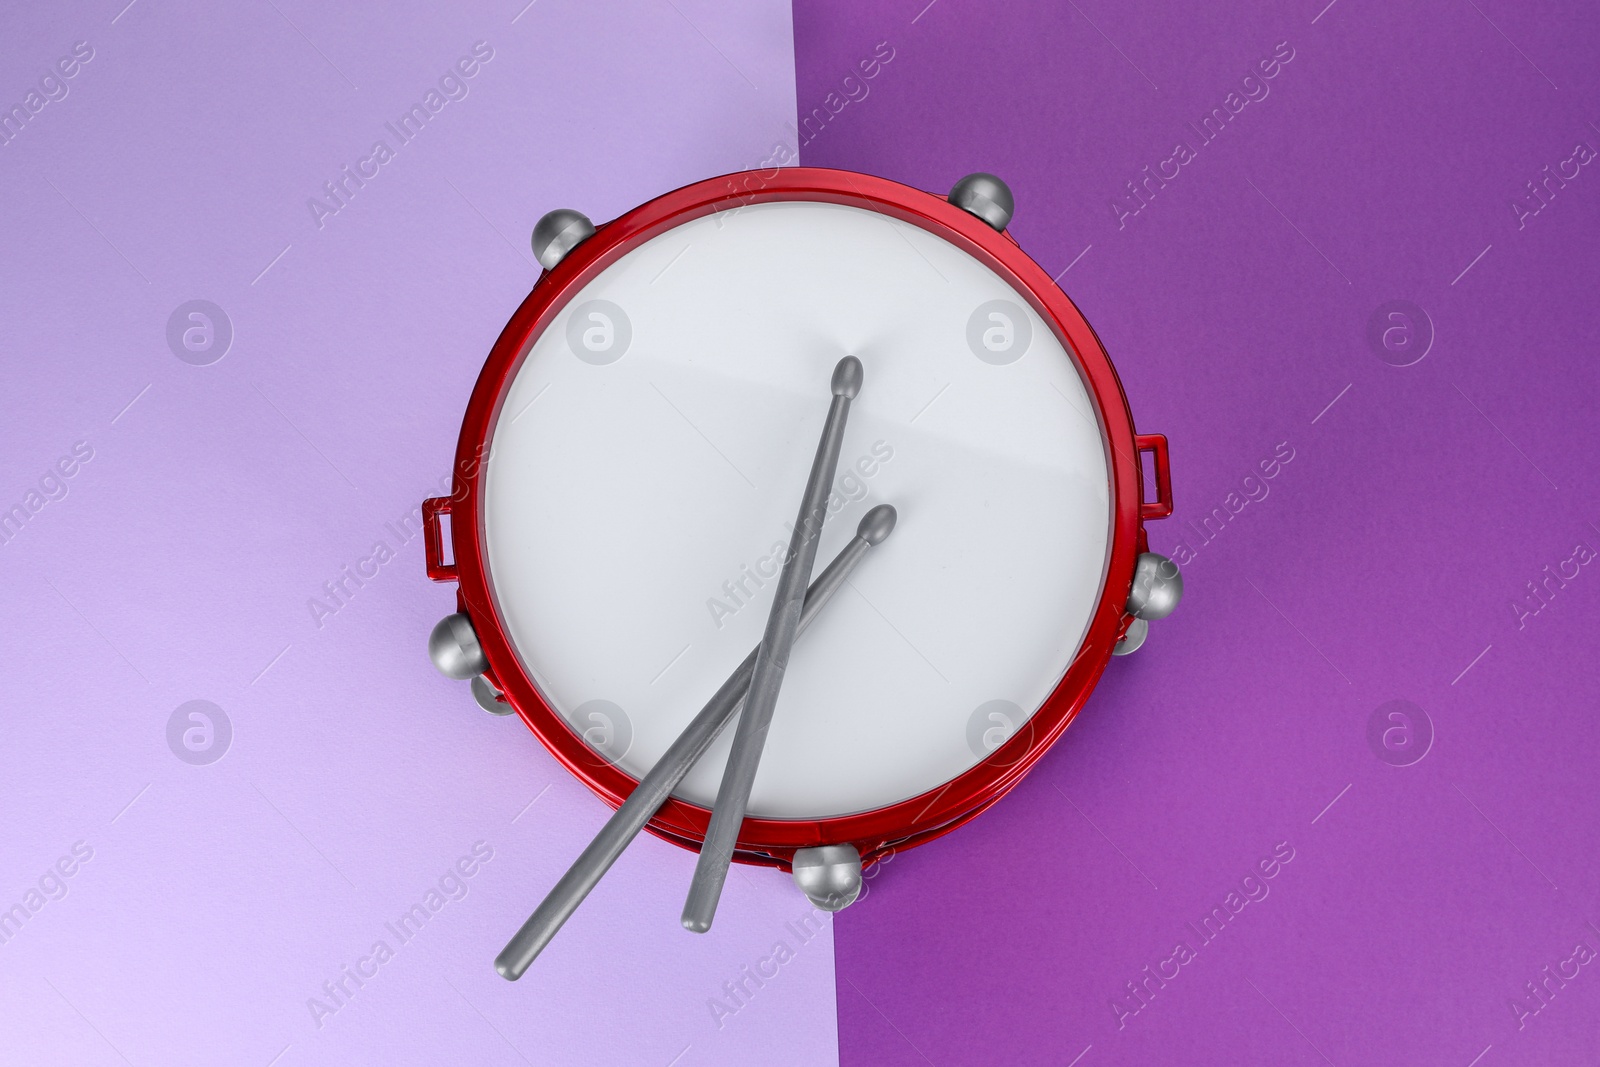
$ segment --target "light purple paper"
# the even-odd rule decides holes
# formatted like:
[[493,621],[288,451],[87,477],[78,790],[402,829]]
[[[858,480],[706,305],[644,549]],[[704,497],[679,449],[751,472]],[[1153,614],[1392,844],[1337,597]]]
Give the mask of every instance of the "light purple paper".
[[[830,928],[801,941],[786,924],[809,910],[781,872],[740,869],[708,938],[683,934],[676,914],[694,857],[652,838],[641,839],[520,984],[496,977],[491,959],[608,814],[514,719],[492,719],[427,662],[426,633],[454,604],[454,589],[425,580],[415,509],[445,483],[469,391],[492,341],[537,276],[527,237],[543,211],[572,205],[601,220],[689,181],[754,165],[795,140],[791,18],[787,4],[447,5],[434,11],[284,1],[219,9],[139,0],[125,7],[15,9],[0,48],[0,101],[25,107],[0,150],[4,232],[1,508],[24,507],[0,546],[0,659],[6,676],[1,908],[21,904],[22,915],[0,919],[0,1059],[81,1064],[752,1063],[773,1047],[803,1063],[836,1061]],[[795,955],[742,1006],[719,1020],[708,1005],[783,940]],[[190,764],[224,748],[219,717],[168,719],[197,699],[220,707],[233,732],[220,761]],[[168,317],[197,298],[223,308],[233,335],[223,356],[216,312]],[[392,928],[415,903],[430,917],[417,931]],[[56,67],[79,41],[93,57]]]

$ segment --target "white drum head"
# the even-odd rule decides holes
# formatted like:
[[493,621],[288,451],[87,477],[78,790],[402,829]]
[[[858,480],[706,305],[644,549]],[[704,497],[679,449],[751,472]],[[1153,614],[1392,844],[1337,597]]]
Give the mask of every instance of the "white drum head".
[[[1015,731],[1049,695],[1077,653],[1104,585],[1112,523],[1107,448],[1083,380],[1058,338],[1010,285],[963,250],[915,226],[860,208],[801,201],[758,204],[691,221],[641,244],[588,283],[535,342],[506,388],[481,485],[485,568],[509,642],[547,702],[601,753],[637,779],[647,771],[759,639],[828,405],[831,369],[847,353],[862,359],[866,381],[851,411],[815,574],[852,538],[861,515],[880,502],[896,506],[900,522],[794,647],[748,810],[754,818],[813,819],[878,809],[932,790],[973,766]],[[730,727],[674,794],[703,807],[713,803],[734,729]]]

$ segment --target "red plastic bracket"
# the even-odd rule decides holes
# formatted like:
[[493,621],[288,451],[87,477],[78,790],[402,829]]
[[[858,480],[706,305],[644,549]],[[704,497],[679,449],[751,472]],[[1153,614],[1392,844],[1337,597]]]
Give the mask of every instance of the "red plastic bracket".
[[1163,434],[1137,434],[1135,438],[1137,450],[1141,455],[1146,452],[1153,453],[1157,496],[1155,501],[1141,501],[1140,520],[1163,519],[1174,513],[1167,440]]
[[451,514],[451,498],[447,497],[426,498],[422,504],[422,513],[426,568],[429,579],[438,582],[455,581],[458,577],[457,568],[454,562],[447,564],[443,563],[441,526],[438,516]]

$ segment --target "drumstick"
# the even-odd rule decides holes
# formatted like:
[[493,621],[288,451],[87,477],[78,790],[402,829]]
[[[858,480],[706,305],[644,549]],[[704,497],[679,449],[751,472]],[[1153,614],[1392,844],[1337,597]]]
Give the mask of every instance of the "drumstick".
[[798,624],[840,451],[850,405],[864,381],[862,364],[852,355],[837,363],[830,383],[833,397],[805,490],[761,645],[758,650],[745,702],[681,918],[684,928],[703,933],[710,928],[744,817]]
[[[708,748],[741,708],[759,649],[752,651],[650,770],[496,958],[496,970],[508,980],[518,980]],[[853,539],[814,582],[807,593],[798,629],[803,632],[857,567],[870,547],[887,539],[896,522],[895,508],[880,504],[864,516]]]

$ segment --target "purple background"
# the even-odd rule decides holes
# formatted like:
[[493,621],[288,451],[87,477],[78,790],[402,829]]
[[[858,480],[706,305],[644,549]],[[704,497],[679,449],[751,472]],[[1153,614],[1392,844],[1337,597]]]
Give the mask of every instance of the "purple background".
[[[19,502],[78,440],[95,455],[0,551],[5,746],[0,752],[0,910],[16,904],[78,840],[94,854],[0,949],[0,1059],[81,1064],[544,1063],[1146,1064],[1547,1064],[1600,1057],[1600,980],[1587,965],[1520,1027],[1509,1003],[1582,944],[1600,948],[1600,862],[1589,786],[1600,750],[1593,663],[1599,578],[1586,566],[1521,623],[1511,604],[1582,543],[1600,548],[1595,431],[1599,181],[1588,165],[1520,228],[1511,202],[1581,142],[1600,148],[1596,12],[1589,6],[1458,0],[1394,9],[1365,0],[1121,7],[1098,0],[1012,5],[783,5],[648,0],[598,11],[555,0],[416,13],[281,1],[227,9],[114,3],[14,10],[0,50],[0,104],[9,107],[81,39],[96,55],[0,154],[0,512]],[[525,237],[543,210],[571,204],[601,220],[686,181],[752,166],[798,138],[802,163],[855,168],[938,191],[972,169],[1001,173],[1018,195],[1014,234],[1079,303],[1117,362],[1140,428],[1170,436],[1178,514],[1149,528],[1157,551],[1186,544],[1188,599],[1135,656],[1114,662],[1079,722],[1014,792],[974,824],[881,867],[869,892],[719,1030],[705,1004],[807,910],[780,873],[740,869],[711,938],[684,938],[674,920],[693,856],[643,839],[521,984],[502,983],[488,960],[606,814],[514,721],[490,719],[425,663],[422,638],[453,596],[422,578],[421,544],[390,532],[446,474],[467,393],[491,341],[537,274]],[[496,57],[321,230],[305,204],[479,39]],[[478,840],[495,858],[320,1029],[305,1006]],[[167,349],[167,316],[194,297],[222,305],[236,334],[223,360],[191,367]],[[168,750],[167,718],[194,698],[220,704],[235,732],[223,759],[190,767]],[[1397,698],[1422,707],[1437,737],[1413,766],[1388,766],[1367,741],[1373,711]],[[1437,337],[1423,360],[1393,367],[1366,336],[1374,310],[1396,299],[1421,307]],[[1295,55],[1210,145],[1188,130],[1284,40]],[[1209,945],[1189,930],[1282,841],[1295,856]],[[320,628],[306,602],[382,537],[397,556]],[[1110,203],[1182,138],[1198,153],[1122,227]],[[1192,532],[1283,442],[1295,455],[1209,542]],[[1184,939],[1199,953],[1120,1026],[1111,1002]],[[894,52],[868,82],[844,81],[883,42]]]
[[[599,10],[557,1],[433,5],[435,12],[290,0],[223,6],[118,0],[90,5],[10,5],[0,56],[0,102],[9,107],[80,40],[95,56],[0,154],[1,510],[18,503],[75,441],[88,440],[95,457],[0,550],[4,740],[0,753],[0,910],[12,906],[79,840],[94,856],[0,948],[0,1063],[92,1065],[750,1063],[777,1046],[810,1063],[836,1060],[830,931],[801,948],[783,927],[807,911],[781,872],[748,870],[731,879],[714,938],[689,938],[676,923],[694,856],[652,838],[639,842],[525,980],[513,986],[493,973],[492,957],[604,819],[606,807],[556,764],[517,720],[488,717],[426,660],[427,630],[454,607],[454,589],[425,580],[420,540],[391,533],[448,472],[468,393],[492,341],[537,276],[527,236],[543,211],[572,204],[602,219],[685,182],[755,165],[795,135],[792,24],[788,5],[648,0]],[[482,39],[495,57],[320,230],[306,205],[456,62]],[[165,340],[169,314],[197,296],[219,303],[235,326],[231,351],[209,367],[180,362]],[[165,741],[169,715],[193,698],[216,702],[233,722],[232,747],[209,767],[180,763]],[[385,929],[480,840],[494,857],[403,947]],[[785,937],[797,955],[750,1005],[718,1028],[705,1002]],[[319,1029],[306,1003],[383,938],[396,955]],[[382,538],[397,555],[319,627],[307,603]]]
[[[937,191],[973,169],[1003,175],[1018,198],[1013,234],[1085,311],[1119,368],[1140,430],[1169,435],[1178,512],[1149,530],[1158,552],[1188,541],[1187,600],[1134,657],[1112,663],[1079,721],[1016,790],[973,825],[897,858],[835,926],[841,1063],[860,1064],[1518,1064],[1594,1062],[1600,1047],[1600,967],[1586,966],[1520,1029],[1509,1001],[1581,943],[1600,951],[1600,843],[1591,791],[1600,744],[1594,659],[1600,576],[1591,562],[1520,629],[1511,602],[1582,542],[1599,548],[1595,408],[1600,173],[1589,164],[1520,230],[1510,202],[1581,142],[1600,147],[1596,11],[1592,5],[1455,0],[1395,6],[1356,0],[1188,5],[898,3],[874,10],[835,0],[796,3],[798,101],[807,116],[880,41],[896,53],[862,98],[802,133],[802,163],[860,169]],[[1122,1028],[1110,1002],[1172,949],[1277,843],[1288,841],[1296,858]],[[1421,705],[1438,734],[1427,756],[1408,768],[1384,764],[1367,743],[1368,717],[1392,698]],[[1403,368],[1381,360],[1366,340],[1368,317],[1390,299],[1419,304],[1438,335],[1425,359]],[[1295,56],[1211,145],[1188,130],[1284,40]],[[1207,544],[1186,528],[1224,503],[1280,441],[1295,458]],[[1121,229],[1110,201],[1184,138],[1198,154]]]

